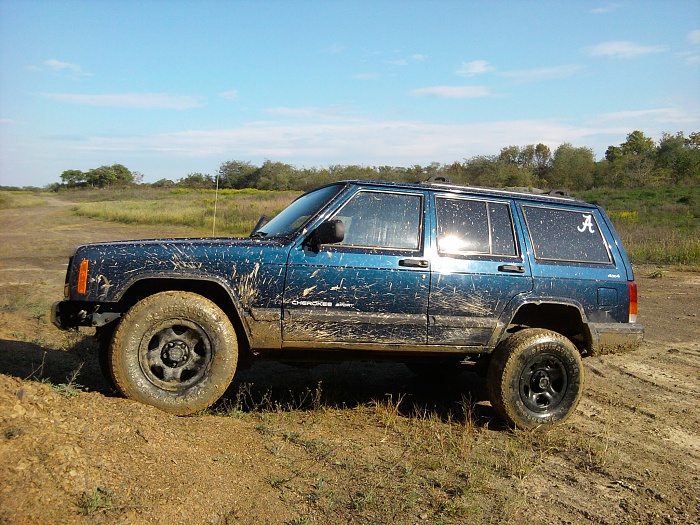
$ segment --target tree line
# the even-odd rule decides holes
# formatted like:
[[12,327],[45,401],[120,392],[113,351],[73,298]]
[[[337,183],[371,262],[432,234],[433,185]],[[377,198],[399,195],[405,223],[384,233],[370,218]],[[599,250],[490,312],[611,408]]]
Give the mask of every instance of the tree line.
[[[700,186],[700,133],[694,131],[687,138],[682,131],[675,134],[664,133],[658,143],[640,131],[632,131],[620,145],[607,147],[604,159],[597,161],[591,149],[564,143],[553,151],[543,143],[505,147],[496,155],[474,157],[450,164],[432,163],[426,166],[416,165],[408,167],[344,165],[333,165],[326,167],[298,168],[289,164],[268,160],[258,167],[247,161],[233,160],[222,163],[216,174],[191,173],[177,181],[162,179],[149,185],[155,187],[215,188],[232,189],[254,188],[268,190],[306,190],[339,180],[366,179],[402,182],[419,182],[433,176],[449,178],[453,183],[493,187],[536,187],[544,189],[564,188],[572,190],[585,190],[595,188],[624,188],[666,185]],[[132,172],[120,164],[93,169],[87,172],[68,170],[61,174],[61,183],[53,185],[53,189],[85,187],[105,187],[114,185],[141,183],[143,176],[137,172]]]

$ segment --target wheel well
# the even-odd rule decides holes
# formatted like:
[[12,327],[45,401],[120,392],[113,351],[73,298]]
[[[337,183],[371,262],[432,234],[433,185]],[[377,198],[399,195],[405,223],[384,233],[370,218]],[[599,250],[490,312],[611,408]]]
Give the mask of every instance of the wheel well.
[[168,291],[184,291],[198,294],[212,301],[226,313],[236,331],[239,343],[239,353],[249,351],[249,343],[246,332],[232,299],[226,290],[218,283],[206,280],[168,279],[153,278],[138,281],[132,285],[121,298],[118,304],[119,311],[124,313],[141,300],[157,293]]
[[591,334],[578,309],[574,306],[562,304],[526,304],[519,308],[507,331],[512,332],[524,328],[542,328],[551,330],[565,336],[575,344],[581,353],[589,352],[591,347]]

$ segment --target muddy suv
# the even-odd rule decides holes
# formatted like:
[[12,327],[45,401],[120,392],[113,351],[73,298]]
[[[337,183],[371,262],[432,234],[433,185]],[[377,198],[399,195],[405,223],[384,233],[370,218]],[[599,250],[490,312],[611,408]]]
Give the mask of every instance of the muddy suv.
[[60,329],[95,326],[100,343],[100,362],[107,379],[125,396],[176,414],[190,414],[206,408],[224,394],[238,367],[260,358],[310,363],[355,359],[406,362],[418,375],[450,377],[466,369],[485,372],[490,399],[498,414],[512,425],[529,428],[561,422],[575,410],[583,388],[582,357],[635,347],[643,338],[643,327],[636,324],[637,294],[632,268],[611,222],[600,207],[565,197],[465,187],[445,183],[405,184],[347,180],[305,193],[269,222],[261,221],[249,238],[173,239],[92,244],[78,247],[68,266],[64,300],[53,305],[52,320]]

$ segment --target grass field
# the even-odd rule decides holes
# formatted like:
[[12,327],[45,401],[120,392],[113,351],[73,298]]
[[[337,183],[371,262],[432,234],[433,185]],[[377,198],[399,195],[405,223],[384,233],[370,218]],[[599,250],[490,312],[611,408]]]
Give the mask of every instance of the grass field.
[[698,267],[700,263],[700,188],[661,187],[632,190],[593,190],[576,195],[583,200],[601,205],[609,215],[620,235],[632,262],[639,264],[666,264]]
[[[77,215],[99,220],[132,224],[157,225],[181,225],[192,229],[192,236],[222,235],[227,236],[247,236],[262,215],[274,216],[298,196],[299,192],[282,192],[251,189],[237,190],[220,190],[217,195],[211,190],[153,188],[144,186],[62,192],[61,197],[76,203],[73,210]],[[683,266],[687,269],[700,269],[700,190],[693,188],[659,187],[634,190],[593,190],[576,194],[577,198],[600,205],[606,210],[619,233],[633,263]],[[0,195],[0,208],[36,206],[45,202],[39,195],[23,192],[2,191]],[[216,224],[213,216],[216,205]]]
[[0,209],[18,208],[40,206],[46,204],[46,200],[37,195],[32,192],[24,191],[0,191]]
[[[220,190],[216,196],[215,191],[183,189],[159,190],[150,188],[142,192],[125,189],[105,195],[106,192],[98,191],[80,194],[81,200],[91,194],[95,200],[90,199],[75,206],[73,211],[78,215],[100,220],[133,224],[160,225],[174,224],[192,227],[199,235],[211,235],[214,230],[216,235],[237,236],[248,236],[262,214],[271,217],[278,213],[300,194],[299,192],[279,192],[250,189],[238,190]],[[216,206],[216,223],[214,224],[215,208]]]

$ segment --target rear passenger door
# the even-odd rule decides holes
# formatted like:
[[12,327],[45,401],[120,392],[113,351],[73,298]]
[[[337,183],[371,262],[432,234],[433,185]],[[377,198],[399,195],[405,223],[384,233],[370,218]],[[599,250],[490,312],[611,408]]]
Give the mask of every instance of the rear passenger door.
[[529,262],[523,255],[523,246],[514,226],[514,210],[511,201],[450,194],[436,194],[433,203],[435,220],[431,281],[428,315],[428,343],[433,345],[474,346],[488,344],[502,312],[513,297],[532,288],[532,277]]

